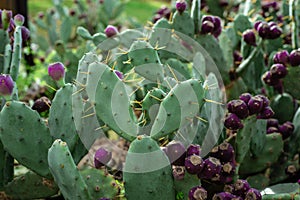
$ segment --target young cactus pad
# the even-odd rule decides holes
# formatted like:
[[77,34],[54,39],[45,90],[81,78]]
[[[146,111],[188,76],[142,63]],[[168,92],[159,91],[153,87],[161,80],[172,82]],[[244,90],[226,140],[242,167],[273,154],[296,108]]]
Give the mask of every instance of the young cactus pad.
[[[173,183],[172,171],[168,159],[156,142],[148,136],[138,136],[131,144],[127,154],[125,166],[123,174],[126,197],[129,200],[134,200],[141,199],[145,200],[162,199],[168,200],[175,199],[175,195]],[[139,187],[140,183],[142,185]]]
[[85,200],[93,199],[88,189],[88,187],[83,178],[79,172],[75,164],[67,144],[61,140],[57,138],[54,142],[48,152],[48,156],[49,168],[53,176],[55,181],[59,187],[61,192],[66,200],[80,199]]

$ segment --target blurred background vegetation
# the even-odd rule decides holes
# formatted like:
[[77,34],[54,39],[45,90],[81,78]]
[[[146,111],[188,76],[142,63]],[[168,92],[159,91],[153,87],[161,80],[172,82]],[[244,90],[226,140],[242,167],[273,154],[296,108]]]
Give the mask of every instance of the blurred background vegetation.
[[[169,5],[171,1],[165,0],[128,0],[128,2],[125,9],[125,15],[128,16],[133,17],[139,22],[143,24],[144,24],[148,21],[146,20],[152,20],[148,18],[151,17],[155,11],[163,5]],[[41,0],[28,0],[28,6],[29,16],[35,16],[38,12],[45,11],[53,6],[52,0],[43,0],[41,4]],[[65,5],[70,6],[73,4],[73,0],[64,0]]]

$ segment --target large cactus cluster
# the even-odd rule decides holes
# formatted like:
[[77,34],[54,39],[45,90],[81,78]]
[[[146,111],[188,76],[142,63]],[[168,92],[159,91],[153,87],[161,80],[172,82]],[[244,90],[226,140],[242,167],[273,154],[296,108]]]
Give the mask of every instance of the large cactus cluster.
[[[4,30],[6,45],[3,49],[3,66],[0,85],[0,92],[3,97],[0,115],[0,159],[0,189],[12,199],[33,199],[62,196],[66,199],[109,199],[148,200],[153,199],[174,200],[273,199],[300,199],[299,182],[300,125],[299,92],[298,88],[300,58],[299,49],[299,0],[282,1],[267,4],[258,0],[233,1],[195,0],[187,2],[181,0],[176,2],[174,10],[164,8],[156,13],[155,20],[144,29],[119,31],[113,26],[101,27],[102,32],[95,33],[88,28],[78,27],[76,33],[90,45],[89,51],[83,55],[72,75],[65,74],[64,64],[58,62],[50,65],[47,71],[59,88],[52,101],[45,98],[39,99],[31,108],[18,100],[16,81],[18,74],[21,56],[22,38],[21,23],[14,23],[14,36],[10,44],[8,38],[8,31]],[[112,138],[127,141],[128,150],[115,145]],[[96,152],[88,152],[99,139],[103,142]],[[66,10],[60,7],[59,1],[55,1],[60,15],[66,14]],[[61,56],[69,54],[57,43]],[[65,22],[66,26],[61,30],[61,34],[68,34],[64,30],[72,23]],[[87,163],[80,162],[85,155],[91,160]],[[50,110],[44,119],[39,113]],[[83,6],[82,1],[77,1],[78,7]],[[14,162],[22,169],[20,173]],[[72,20],[66,15],[63,20]],[[61,35],[63,41],[68,37]],[[121,172],[121,178],[116,175]]]

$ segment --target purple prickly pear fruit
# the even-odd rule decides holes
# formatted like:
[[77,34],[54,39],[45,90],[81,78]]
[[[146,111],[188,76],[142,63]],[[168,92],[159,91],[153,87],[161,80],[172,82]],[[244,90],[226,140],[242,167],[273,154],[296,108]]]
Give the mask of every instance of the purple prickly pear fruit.
[[286,68],[283,64],[276,64],[272,65],[272,66],[270,70],[271,76],[278,79],[284,78],[288,73],[288,72]]
[[196,187],[191,188],[188,195],[189,199],[190,200],[206,200],[207,198],[207,192],[204,188],[200,186],[196,186]]
[[214,23],[214,16],[208,15],[206,17],[205,15],[202,19],[202,22],[209,21],[213,23]]
[[190,155],[192,156],[188,156],[185,160],[185,167],[187,172],[191,174],[197,174],[201,172],[203,168],[204,164],[202,158],[198,155]]
[[100,200],[110,200],[112,199],[108,198],[102,197],[104,198],[97,199]]
[[264,73],[262,77],[262,79],[266,84],[270,86],[274,86],[278,84],[280,81],[279,79],[272,77],[271,73],[272,72],[268,71]]
[[262,99],[263,101],[263,107],[265,107],[269,106],[270,102],[268,98],[266,96],[262,95],[256,95],[256,97],[258,97]]
[[267,119],[271,118],[275,114],[271,107],[267,106],[268,107],[264,107],[263,109],[257,116],[258,119]]
[[261,112],[262,111],[264,102],[262,98],[258,96],[254,96],[253,98],[252,96],[248,103],[248,106],[250,115],[255,114],[257,114]]
[[242,197],[245,197],[246,194],[249,190],[251,188],[249,183],[245,180],[240,179],[238,180],[234,183],[234,194]]
[[41,19],[45,18],[44,17],[44,13],[43,12],[39,12],[38,14],[38,18]]
[[231,130],[237,130],[243,128],[243,125],[241,121],[237,115],[232,113],[228,113],[226,116],[224,124],[225,127]]
[[289,122],[286,122],[278,127],[278,131],[281,133],[282,137],[284,140],[292,135],[292,134],[294,130],[294,126],[291,122],[287,121]]
[[300,49],[296,49],[298,50],[293,50],[290,54],[289,59],[291,67],[292,66],[299,66],[300,64]]
[[223,164],[222,168],[222,172],[220,173],[227,175],[233,175],[235,171],[236,167],[235,163],[233,162],[228,162],[224,164]]
[[169,159],[170,163],[172,163],[172,165],[180,166],[184,166],[185,164],[185,148],[183,144],[179,141],[171,141],[166,147],[166,154]]
[[270,31],[270,25],[269,27],[268,23],[264,22],[262,22],[258,25],[257,29],[259,36],[264,39],[267,39],[269,35]]
[[225,173],[221,172],[220,179],[219,177],[219,182],[224,184],[231,183],[233,180],[233,175],[229,174],[231,175],[229,175]]
[[178,0],[176,3],[176,8],[179,13],[180,13],[184,12],[187,6],[187,2],[186,4],[185,0]]
[[258,31],[258,26],[263,22],[261,21],[257,21],[253,24],[255,25],[253,26],[256,31]]
[[21,29],[22,41],[26,42],[29,38],[30,37],[30,33],[29,29],[28,29],[24,26],[22,26]]
[[262,194],[261,196],[260,191],[254,188],[250,188],[246,194],[245,196],[245,200],[262,200]]
[[232,184],[226,184],[223,189],[224,192],[233,193],[234,191],[234,185]]
[[4,74],[0,74],[0,94],[4,96],[9,95],[11,95],[13,91],[14,85],[14,81],[13,81],[11,76],[9,75]]
[[16,25],[21,26],[24,24],[25,19],[23,15],[19,14],[18,14],[14,16],[14,21]]
[[156,22],[163,17],[164,16],[162,16],[159,14],[155,14],[152,20],[154,23]]
[[244,101],[247,105],[252,96],[250,93],[244,93],[240,95],[239,98],[239,99],[243,101]]
[[16,26],[14,20],[12,19],[10,19],[10,22],[7,30],[9,34],[10,33],[13,33],[15,29]]
[[108,25],[105,30],[106,31],[104,31],[107,37],[109,38],[114,36],[117,35],[118,31],[118,30],[115,26],[109,25]]
[[220,160],[222,162],[220,163],[225,163],[235,161],[235,155],[233,146],[229,143],[228,142],[224,142],[219,145],[215,147],[211,150],[211,156],[216,158]]
[[212,157],[210,157],[204,160],[204,166],[202,172],[199,173],[198,176],[200,179],[203,178],[207,179],[211,179],[217,175],[220,175],[222,168],[222,167],[221,163],[219,159]]
[[297,172],[298,171],[296,166],[294,165],[290,165],[286,167],[285,172],[286,174],[292,176],[296,174]]
[[64,65],[60,62],[55,62],[57,63],[53,63],[48,66],[48,73],[51,78],[56,81],[60,80],[60,79],[64,78],[65,74],[65,70]]
[[267,128],[272,127],[277,127],[278,129],[279,121],[277,119],[273,118],[269,119],[267,121]]
[[250,29],[249,29],[243,32],[243,40],[248,44],[252,46],[256,46],[256,37],[254,31]]
[[213,16],[213,21],[215,28],[215,30],[219,29],[221,26],[221,21],[220,17],[216,16]]
[[289,55],[288,51],[284,50],[279,52],[278,52],[274,55],[273,60],[273,61],[275,64],[279,63],[285,65],[287,65],[289,62]]
[[118,78],[122,80],[124,77],[123,73],[117,70],[113,70],[115,74],[116,74]]
[[230,113],[234,113],[235,114],[241,119],[243,119],[249,116],[249,112],[247,104],[244,101],[240,100],[233,100],[229,102],[228,101],[227,108]]
[[267,134],[278,133],[279,131],[277,127],[269,127],[267,130],[266,134],[267,132]]
[[212,32],[214,28],[214,24],[212,22],[208,21],[204,21],[201,26],[201,33],[203,34],[207,34]]
[[69,11],[69,15],[71,16],[75,16],[76,15],[76,11],[72,9]]
[[213,196],[213,200],[231,200],[236,196],[228,192],[221,192],[219,193],[218,193]]
[[215,24],[215,27],[213,31],[213,34],[215,38],[218,38],[219,36],[222,32],[222,27],[221,26],[218,28],[217,29]]
[[172,173],[175,180],[183,180],[185,175],[185,167],[181,166],[172,166]]
[[45,111],[49,110],[51,105],[51,101],[46,97],[42,97],[38,99],[34,102],[34,103],[32,107],[33,110],[35,110],[40,113]]
[[94,156],[94,162],[95,168],[99,169],[100,168],[105,165],[110,161],[112,157],[112,153],[108,151],[104,148],[100,147],[96,152]]
[[200,145],[196,144],[190,144],[188,148],[187,149],[186,154],[187,156],[196,155],[200,156],[201,150],[201,149]]
[[271,26],[270,28],[270,32],[268,38],[269,39],[276,39],[280,37],[282,33],[282,29],[276,25],[275,26]]
[[274,22],[272,21],[270,22],[268,22],[268,24],[270,28],[278,25]]

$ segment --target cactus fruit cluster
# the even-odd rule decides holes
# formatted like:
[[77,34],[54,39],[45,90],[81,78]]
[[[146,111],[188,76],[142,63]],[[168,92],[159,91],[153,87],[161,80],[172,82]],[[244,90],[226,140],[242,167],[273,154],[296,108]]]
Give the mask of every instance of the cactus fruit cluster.
[[[61,1],[54,1],[55,9],[39,14],[34,20],[34,24],[47,32],[51,46],[55,48],[56,54],[48,65],[48,75],[56,89],[52,98],[44,96],[26,104],[18,98],[18,81],[22,57],[22,46],[29,37],[29,31],[23,27],[24,17],[20,15],[13,16],[10,11],[0,10],[0,80],[0,193],[12,199],[47,199],[52,198],[97,200],[150,200],[154,199],[173,200],[235,200],[299,199],[300,161],[300,90],[298,86],[300,74],[299,26],[300,4],[298,0],[267,1],[181,0],[173,2],[173,8],[163,7],[157,11],[145,29],[131,29],[121,30],[114,21],[123,8],[124,2],[117,0],[75,0],[74,4],[76,9],[64,7]],[[86,11],[93,7],[97,10],[99,5],[99,20],[88,23],[95,13]],[[79,46],[77,50],[70,48],[73,40]],[[39,36],[33,31],[32,40],[38,41]],[[49,47],[39,42],[38,47],[45,50]]]

